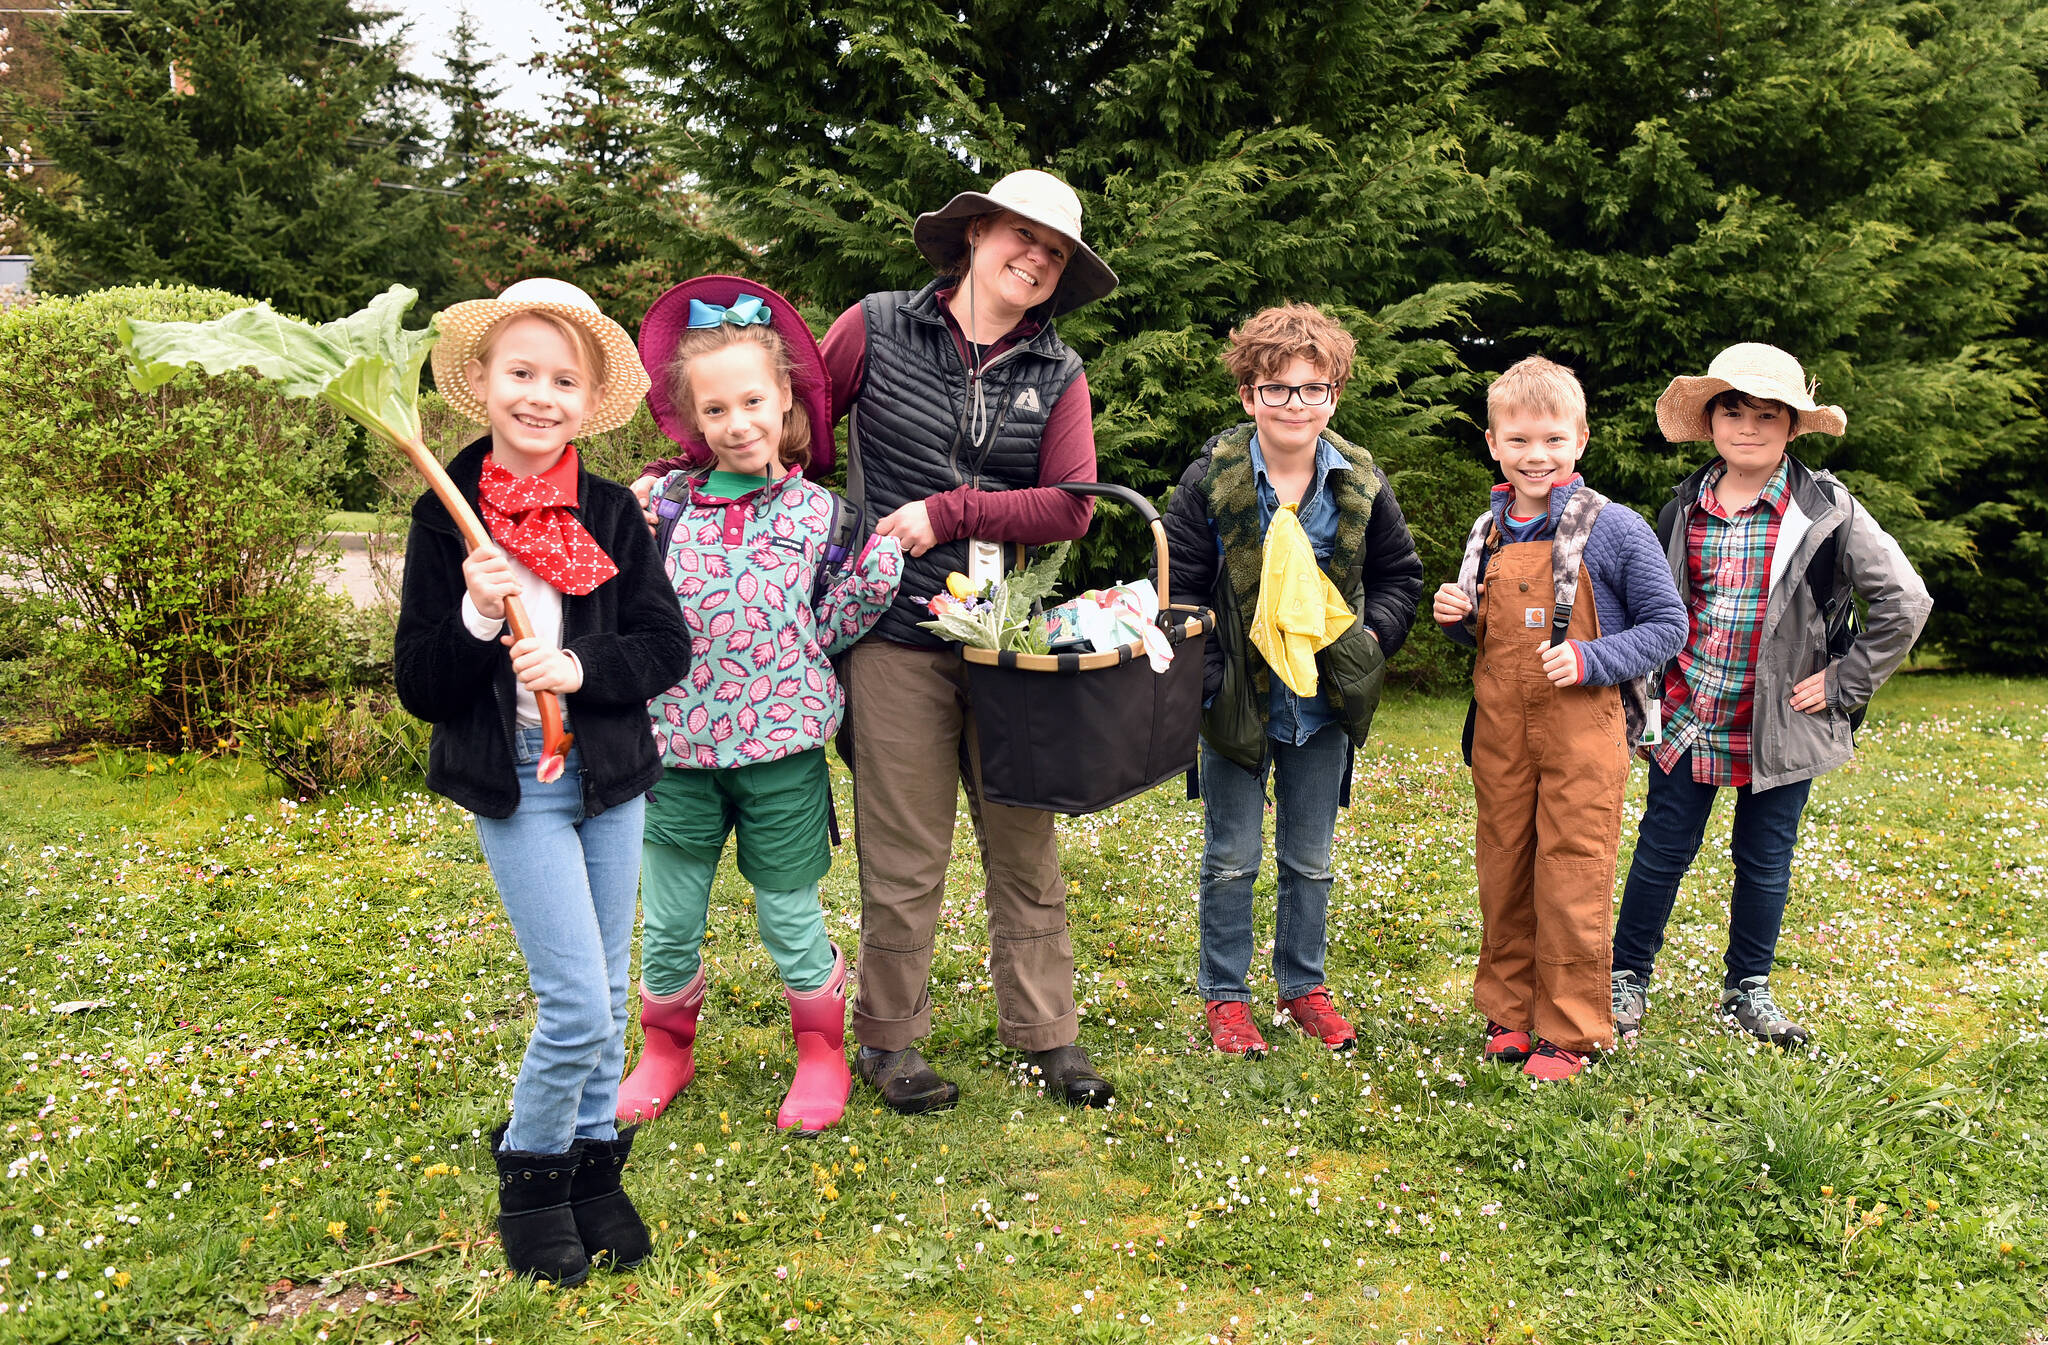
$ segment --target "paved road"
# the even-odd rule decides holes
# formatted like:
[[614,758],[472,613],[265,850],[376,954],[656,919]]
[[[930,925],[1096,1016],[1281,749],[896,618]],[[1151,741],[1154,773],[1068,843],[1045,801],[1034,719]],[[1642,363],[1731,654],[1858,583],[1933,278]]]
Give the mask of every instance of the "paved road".
[[[329,589],[345,593],[359,606],[374,605],[381,600],[370,563],[366,538],[360,534],[336,533],[329,540],[340,550],[337,559],[320,567],[319,575]],[[402,570],[402,561],[393,567],[392,581],[396,583]]]

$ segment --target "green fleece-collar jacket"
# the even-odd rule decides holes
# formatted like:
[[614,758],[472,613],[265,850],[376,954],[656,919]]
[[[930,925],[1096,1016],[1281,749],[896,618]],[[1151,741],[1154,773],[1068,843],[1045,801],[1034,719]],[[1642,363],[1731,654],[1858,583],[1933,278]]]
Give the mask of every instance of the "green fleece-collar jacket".
[[[1253,426],[1247,422],[1212,438],[1177,486],[1165,515],[1172,586],[1177,593],[1206,595],[1218,618],[1205,650],[1204,737],[1219,754],[1250,771],[1262,771],[1266,758],[1271,671],[1247,635],[1259,593],[1265,539],[1250,448]],[[1383,686],[1385,664],[1407,637],[1422,590],[1422,566],[1394,495],[1368,452],[1325,429],[1323,434],[1352,470],[1328,474],[1340,513],[1335,543],[1322,568],[1361,620],[1316,656],[1320,688],[1354,744],[1364,741]]]

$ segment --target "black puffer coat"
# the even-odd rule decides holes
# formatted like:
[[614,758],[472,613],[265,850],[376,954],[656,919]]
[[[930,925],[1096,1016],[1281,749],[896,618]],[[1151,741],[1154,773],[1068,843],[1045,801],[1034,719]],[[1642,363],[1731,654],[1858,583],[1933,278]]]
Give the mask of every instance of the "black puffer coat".
[[[1249,446],[1253,427],[1248,423],[1212,438],[1177,486],[1163,519],[1173,560],[1172,585],[1176,593],[1207,596],[1219,619],[1205,649],[1203,737],[1225,758],[1253,772],[1262,770],[1266,757],[1271,672],[1247,634],[1257,603],[1264,545]],[[1385,478],[1366,452],[1326,430],[1324,436],[1345,459],[1351,470],[1330,473],[1340,515],[1335,547],[1322,568],[1361,620],[1316,656],[1320,688],[1354,744],[1364,741],[1381,695],[1387,661],[1406,640],[1422,590],[1422,567],[1404,519]]]

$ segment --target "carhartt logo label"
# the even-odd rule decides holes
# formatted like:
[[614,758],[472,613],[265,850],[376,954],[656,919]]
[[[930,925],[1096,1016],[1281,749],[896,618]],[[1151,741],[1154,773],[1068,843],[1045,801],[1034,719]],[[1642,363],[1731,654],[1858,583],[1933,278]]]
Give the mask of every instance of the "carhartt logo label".
[[1525,628],[1540,629],[1547,625],[1544,608],[1539,607],[1525,608]]
[[1037,412],[1041,410],[1041,404],[1034,388],[1026,387],[1019,392],[1013,404],[1015,410]]

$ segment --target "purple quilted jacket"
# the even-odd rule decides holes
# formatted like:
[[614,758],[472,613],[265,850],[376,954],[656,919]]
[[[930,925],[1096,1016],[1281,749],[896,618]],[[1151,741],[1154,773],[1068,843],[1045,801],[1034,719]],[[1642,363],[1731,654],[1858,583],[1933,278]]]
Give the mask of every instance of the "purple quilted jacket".
[[667,767],[722,769],[768,761],[821,746],[836,732],[845,701],[829,659],[865,634],[894,600],[901,574],[901,546],[894,538],[872,537],[859,556],[811,605],[814,576],[821,563],[831,514],[829,493],[793,472],[734,502],[691,493],[663,560],[693,640],[693,660],[687,680],[650,700],[649,715]]

